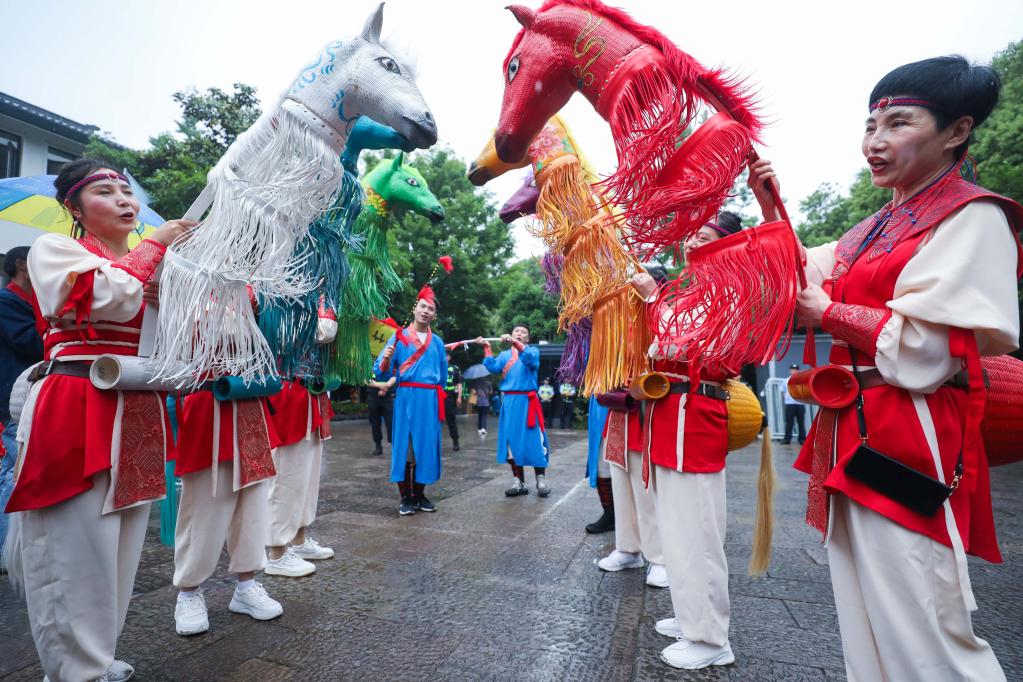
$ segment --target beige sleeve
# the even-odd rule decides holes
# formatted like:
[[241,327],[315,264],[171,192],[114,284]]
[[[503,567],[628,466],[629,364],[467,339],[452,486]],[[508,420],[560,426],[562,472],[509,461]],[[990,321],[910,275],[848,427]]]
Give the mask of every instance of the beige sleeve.
[[838,241],[835,241],[806,250],[807,262],[805,270],[808,282],[820,285],[832,275],[836,262],[835,253]]
[[[78,276],[91,271],[95,271],[92,294],[91,319],[118,322],[128,322],[137,315],[143,304],[142,296],[143,286],[139,280],[121,268],[112,267],[111,261],[95,255],[70,237],[57,234],[46,234],[37,239],[32,245],[28,259],[29,276],[43,316],[49,318],[56,317],[63,308]],[[63,315],[65,319],[75,319],[74,310]]]
[[877,342],[876,364],[882,375],[890,383],[917,392],[930,393],[963,368],[961,360],[949,355],[948,328],[952,326],[974,330],[981,355],[1000,355],[1016,350],[1019,336],[1019,314],[1016,281],[1017,247],[1004,212],[992,201],[975,201],[958,210],[932,230],[897,279],[893,298],[888,304],[893,314],[881,330]]

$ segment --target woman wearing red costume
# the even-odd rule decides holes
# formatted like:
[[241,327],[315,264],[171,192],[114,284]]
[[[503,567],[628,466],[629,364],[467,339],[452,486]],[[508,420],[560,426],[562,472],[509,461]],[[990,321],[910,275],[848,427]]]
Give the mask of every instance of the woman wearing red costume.
[[115,646],[124,623],[144,539],[151,502],[165,495],[164,460],[173,443],[162,396],[155,392],[100,391],[88,380],[89,363],[101,354],[137,355],[146,290],[168,245],[195,223],[170,220],[132,251],[126,241],[136,227],[139,204],[125,178],[97,162],[83,159],[67,164],[55,180],[57,198],[74,218],[76,239],[51,233],[40,237],[32,247],[27,263],[38,305],[37,322],[43,330],[45,362],[31,376],[33,383],[19,427],[19,440],[25,444],[16,469],[16,485],[6,511],[21,511],[21,566],[32,633],[45,674],[52,680],[124,680],[132,675],[132,667],[114,659]]
[[[662,348],[657,339],[650,349],[653,370],[668,375],[672,388],[666,397],[650,403],[646,426],[643,477],[650,480],[674,616],[657,622],[656,632],[678,640],[661,651],[661,659],[674,668],[692,669],[731,664],[735,660],[728,638],[730,615],[727,563],[724,548],[726,525],[725,462],[728,451],[728,395],[721,383],[737,372],[707,369],[693,392],[687,364],[670,359],[675,347]],[[737,215],[722,213],[716,222],[705,225],[684,245],[685,253],[742,230]],[[634,275],[633,284],[648,301],[653,300],[656,286],[649,274]]]
[[[820,412],[795,466],[810,474],[807,521],[826,534],[830,567],[849,680],[1005,680],[991,647],[972,632],[971,612],[976,609],[965,554],[1000,562],[992,515],[987,462],[973,419],[981,414],[970,406],[983,392],[978,355],[1000,355],[1016,349],[1019,330],[1016,281],[1020,258],[1015,231],[1023,226],[1023,208],[962,179],[960,171],[972,130],[986,119],[997,102],[1000,86],[997,74],[987,67],[972,67],[961,57],[942,57],[904,65],[885,76],[872,91],[862,147],[876,186],[893,189],[892,201],[835,242],[807,251],[807,275],[811,285],[798,296],[797,313],[805,324],[824,327],[835,339],[830,361],[859,371],[867,446],[922,475],[956,488],[931,514],[907,507],[904,488],[880,492],[897,475],[865,476],[856,466],[877,461],[863,458],[856,406]],[[764,182],[774,176],[768,161],[760,161],[751,167],[750,180],[767,220],[777,214]],[[964,373],[975,388],[964,389]]]

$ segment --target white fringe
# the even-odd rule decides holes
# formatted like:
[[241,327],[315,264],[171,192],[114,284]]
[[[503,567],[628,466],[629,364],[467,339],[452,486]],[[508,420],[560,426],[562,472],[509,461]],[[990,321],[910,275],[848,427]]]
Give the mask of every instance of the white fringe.
[[257,325],[245,284],[264,297],[300,298],[317,284],[303,280],[301,260],[294,258],[296,243],[307,236],[309,226],[333,201],[345,173],[338,157],[345,140],[300,103],[285,99],[272,115],[265,115],[235,141],[207,178],[214,195],[208,216],[184,243],[175,244],[163,263],[159,323],[152,357],[157,378],[195,385],[212,376],[227,374],[243,377],[247,381],[261,381],[275,375],[274,358]]

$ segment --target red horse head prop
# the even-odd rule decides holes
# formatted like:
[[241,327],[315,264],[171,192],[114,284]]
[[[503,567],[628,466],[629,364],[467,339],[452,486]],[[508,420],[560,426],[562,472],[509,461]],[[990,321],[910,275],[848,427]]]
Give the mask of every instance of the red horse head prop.
[[[609,198],[624,209],[624,218],[636,229],[632,240],[656,246],[675,242],[702,227],[704,213],[714,214],[743,166],[761,125],[743,88],[717,70],[707,69],[653,28],[636,23],[626,13],[595,0],[548,0],[537,12],[518,5],[509,8],[522,26],[504,62],[505,89],[500,120],[495,135],[496,151],[501,160],[518,161],[548,118],[562,108],[576,90],[582,93],[611,126],[620,166],[604,183]],[[706,104],[726,113],[737,124],[724,131],[720,125],[714,137],[727,136],[727,140],[704,140],[702,157],[712,156],[706,178],[677,158],[679,144],[701,105]],[[665,217],[690,200],[703,207],[692,220],[672,220],[670,229],[664,230]]]

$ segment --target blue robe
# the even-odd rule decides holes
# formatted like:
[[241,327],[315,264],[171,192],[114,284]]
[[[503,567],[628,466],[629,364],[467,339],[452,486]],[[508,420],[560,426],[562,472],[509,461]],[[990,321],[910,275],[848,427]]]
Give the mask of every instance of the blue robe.
[[[500,384],[502,397],[497,444],[497,463],[507,463],[509,447],[516,464],[520,466],[544,467],[548,465],[549,444],[545,430],[541,429],[538,420],[536,426],[528,428],[529,396],[520,394],[508,394],[507,391],[538,391],[539,348],[527,345]],[[483,364],[492,373],[500,375],[511,354],[511,350],[506,350],[495,357],[485,357]]]
[[597,486],[598,469],[603,431],[609,411],[606,407],[599,405],[595,395],[589,398],[588,419],[588,445],[587,474],[592,488]]
[[[441,422],[438,417],[438,395],[436,391],[404,385],[409,382],[434,385],[443,388],[447,378],[447,361],[443,340],[435,333],[423,356],[406,372],[398,373],[399,368],[416,350],[415,346],[404,341],[398,342],[394,333],[384,347],[396,346],[387,372],[382,371],[383,349],[374,364],[374,374],[378,380],[385,381],[394,376],[398,378],[393,409],[392,427],[393,431],[391,472],[390,477],[391,482],[403,481],[410,437],[416,462],[414,482],[429,485],[441,478]],[[416,332],[405,330],[404,335]]]

